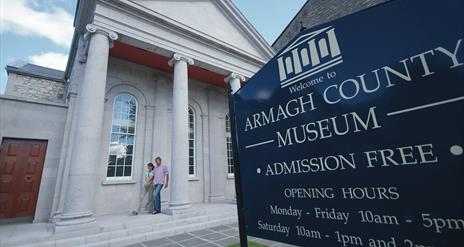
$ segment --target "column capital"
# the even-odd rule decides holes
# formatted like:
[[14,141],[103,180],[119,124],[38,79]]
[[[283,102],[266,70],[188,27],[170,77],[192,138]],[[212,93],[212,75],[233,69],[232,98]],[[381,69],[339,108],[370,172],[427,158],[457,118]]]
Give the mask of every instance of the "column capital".
[[187,63],[188,65],[192,65],[194,64],[194,60],[191,58],[182,54],[176,53],[174,53],[172,57],[169,61],[168,63],[171,67],[172,65],[179,61],[183,61]]
[[110,42],[114,41],[118,39],[118,36],[116,32],[112,31],[94,24],[87,24],[86,27],[87,32],[86,35],[97,33],[101,33],[107,36]]
[[233,79],[237,79],[241,81],[245,81],[245,77],[237,73],[233,72],[228,75],[228,76],[224,78],[224,81],[227,83],[231,83],[229,82]]

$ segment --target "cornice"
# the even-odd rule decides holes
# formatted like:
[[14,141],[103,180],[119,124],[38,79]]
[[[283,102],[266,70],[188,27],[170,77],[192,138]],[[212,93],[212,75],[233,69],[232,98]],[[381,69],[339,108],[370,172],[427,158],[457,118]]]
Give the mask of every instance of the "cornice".
[[[246,74],[247,77],[251,77],[257,70],[249,70],[249,68],[241,67],[239,65],[232,63],[227,59],[220,59],[217,57],[211,57],[211,55],[200,50],[195,50],[193,55],[190,50],[191,48],[181,44],[171,44],[166,38],[155,36],[151,33],[141,29],[137,29],[132,26],[128,26],[126,23],[111,19],[104,17],[106,16],[96,15],[100,17],[97,23],[103,26],[108,26],[108,28],[115,30],[122,36],[126,36],[139,41],[162,48],[170,52],[181,52],[193,57],[197,60],[212,65],[218,65],[218,62],[222,64],[224,70],[235,71],[234,67],[238,67],[249,72],[241,72]],[[203,45],[208,48],[214,50],[227,54],[239,60],[243,63],[254,64],[258,69],[266,63],[263,61],[258,61],[250,57],[235,52],[230,50],[220,49],[220,47],[214,46],[210,40],[198,40],[183,33],[179,30],[176,34],[187,40]],[[165,28],[158,25],[152,23],[159,28]],[[148,39],[143,35],[153,37]],[[119,26],[123,26],[125,28],[117,27]],[[172,29],[171,32],[175,32]]]

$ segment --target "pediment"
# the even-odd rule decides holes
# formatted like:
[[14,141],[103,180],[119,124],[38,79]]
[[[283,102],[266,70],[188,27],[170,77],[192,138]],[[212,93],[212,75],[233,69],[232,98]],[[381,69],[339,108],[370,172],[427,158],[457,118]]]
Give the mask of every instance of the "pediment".
[[253,56],[263,61],[267,61],[273,56],[273,50],[255,30],[251,26],[238,11],[234,12],[234,6],[226,0],[128,0],[139,6],[143,11],[161,16],[165,20],[185,29],[199,34],[205,38],[217,42],[222,43]]

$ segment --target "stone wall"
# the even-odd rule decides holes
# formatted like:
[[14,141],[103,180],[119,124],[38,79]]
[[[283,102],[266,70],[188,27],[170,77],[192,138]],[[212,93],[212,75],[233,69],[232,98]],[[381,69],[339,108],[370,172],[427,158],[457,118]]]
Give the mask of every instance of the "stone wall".
[[279,51],[284,46],[299,33],[302,26],[309,28],[319,25],[344,16],[354,13],[369,7],[388,1],[389,0],[308,0],[301,10],[278,38],[274,44],[272,45],[275,51]]
[[54,103],[39,103],[25,99],[7,96],[0,96],[0,143],[6,138],[13,138],[39,140],[47,140],[47,147],[36,209],[34,218],[34,222],[47,222],[50,216],[60,157],[67,110],[67,105]]
[[56,81],[35,77],[28,76],[12,73],[10,72],[8,76],[7,84],[5,92],[5,95],[28,99],[29,100],[35,100],[52,102],[57,103],[64,103],[66,90],[66,86],[64,82]]
[[[138,198],[143,189],[143,173],[148,162],[154,162],[154,157],[161,156],[165,164],[171,172],[171,154],[176,155],[171,149],[172,105],[172,75],[110,56],[108,67],[105,107],[101,146],[99,151],[99,162],[95,165],[97,181],[95,190],[94,213],[98,215],[104,215],[116,213],[126,213],[137,207]],[[188,178],[188,189],[189,199],[192,204],[217,201],[233,201],[235,197],[234,180],[228,177],[227,170],[225,117],[228,112],[228,100],[226,88],[209,85],[203,82],[193,80],[189,80],[189,105],[194,110],[195,120],[195,158],[197,170],[195,176]],[[135,144],[132,179],[126,180],[108,179],[106,175],[111,132],[113,106],[115,96],[121,93],[128,93],[135,97],[138,103],[137,110]],[[168,205],[171,187],[162,190],[161,197],[164,210]],[[187,163],[184,169],[188,169]]]

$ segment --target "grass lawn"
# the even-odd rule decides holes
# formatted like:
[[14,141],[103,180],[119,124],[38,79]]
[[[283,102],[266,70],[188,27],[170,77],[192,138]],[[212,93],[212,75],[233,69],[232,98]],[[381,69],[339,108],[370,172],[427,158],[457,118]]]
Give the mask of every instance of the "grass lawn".
[[[266,247],[268,246],[260,244],[250,241],[248,241],[248,246],[251,247]],[[234,244],[229,246],[230,247],[240,247],[240,246],[239,242],[238,244]]]

